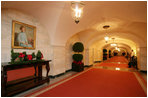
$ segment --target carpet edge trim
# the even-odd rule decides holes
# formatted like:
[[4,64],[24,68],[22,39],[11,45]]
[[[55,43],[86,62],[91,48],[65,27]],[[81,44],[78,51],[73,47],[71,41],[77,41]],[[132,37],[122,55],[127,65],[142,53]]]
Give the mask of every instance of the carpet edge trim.
[[136,78],[144,91],[147,96],[147,88],[141,79],[137,74],[136,72],[133,72]]
[[91,69],[93,68],[91,68],[89,69],[84,71],[73,76],[68,78],[69,79],[66,79],[58,83],[47,88],[46,89],[36,93],[29,96],[27,97],[35,97],[47,91],[60,85],[78,76],[90,70]]

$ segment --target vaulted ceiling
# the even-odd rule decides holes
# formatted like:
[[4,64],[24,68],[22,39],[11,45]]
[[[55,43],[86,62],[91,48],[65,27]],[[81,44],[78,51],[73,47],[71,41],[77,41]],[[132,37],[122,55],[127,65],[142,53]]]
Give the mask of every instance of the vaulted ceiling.
[[[102,43],[106,32],[102,27],[105,25],[110,25],[110,27],[108,31],[110,37],[115,37],[120,40],[119,43],[123,42],[129,46],[133,44],[142,47],[142,46],[146,46],[147,36],[147,2],[145,1],[84,1],[85,6],[84,9],[84,13],[82,19],[81,19],[79,24],[75,23],[71,16],[71,2],[69,1],[20,1],[3,1],[2,4],[2,8],[9,8],[17,10],[27,14],[29,14],[38,19],[46,28],[51,38],[51,43],[54,45],[65,45],[66,41],[72,36],[75,34],[78,34],[80,38],[84,43],[91,44],[95,43],[99,41]],[[128,42],[129,40],[131,43],[130,45]]]

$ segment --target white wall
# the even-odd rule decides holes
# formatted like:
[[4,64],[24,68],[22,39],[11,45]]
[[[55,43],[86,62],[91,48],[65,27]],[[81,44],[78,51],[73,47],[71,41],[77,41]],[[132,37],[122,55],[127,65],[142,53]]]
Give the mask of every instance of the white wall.
[[52,59],[52,48],[50,44],[50,39],[49,34],[48,34],[46,29],[44,27],[38,20],[31,16],[20,12],[15,10],[6,9],[2,9],[1,14],[1,62],[10,62],[11,58],[11,42],[12,26],[12,20],[20,21],[21,22],[31,25],[36,26],[36,48],[35,50],[21,49],[14,49],[15,52],[21,52],[25,51],[28,53],[26,54],[31,54],[33,52],[37,53],[38,50],[41,50],[42,54],[43,52],[44,59],[48,59],[46,60]]
[[138,58],[138,67],[140,70],[147,71],[147,47],[140,47],[138,51],[138,56],[137,54]]
[[[38,50],[41,50],[42,54],[43,52],[44,59],[51,60],[53,61],[50,64],[50,70],[49,74],[52,75],[56,75],[64,72],[67,70],[71,69],[71,65],[73,60],[72,59],[73,50],[72,52],[72,46],[75,42],[80,41],[78,35],[76,35],[70,38],[67,42],[66,46],[62,45],[63,46],[57,45],[51,45],[50,37],[49,34],[42,24],[35,18],[29,15],[15,10],[9,9],[2,9],[2,14],[1,12],[2,17],[1,19],[2,23],[1,26],[2,30],[1,31],[2,34],[0,35],[2,36],[1,39],[1,62],[10,62],[11,58],[11,42],[12,24],[12,20],[20,21],[21,22],[31,25],[36,26],[36,48],[35,50],[21,49],[14,49],[15,52],[21,52],[26,51],[27,53],[28,54],[33,52],[37,53]],[[45,72],[42,73],[45,74]]]
[[63,73],[66,71],[65,64],[65,47],[63,46],[53,46],[53,55],[51,68],[52,70],[50,72],[52,76],[53,74],[53,76],[58,74]]

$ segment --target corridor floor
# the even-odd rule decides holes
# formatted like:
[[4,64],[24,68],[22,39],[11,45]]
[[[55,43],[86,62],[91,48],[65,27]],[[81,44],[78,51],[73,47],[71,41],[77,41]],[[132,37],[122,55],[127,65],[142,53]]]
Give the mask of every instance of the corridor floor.
[[96,66],[110,67],[123,68],[128,68],[128,60],[123,56],[115,56],[111,58],[107,60],[106,60],[103,62],[99,64],[96,64]]
[[[47,96],[55,96],[51,94],[50,94],[52,89],[50,90],[48,89],[51,88],[57,88],[61,85],[65,83],[70,81],[74,84],[79,85],[79,82],[85,80],[80,80],[84,78],[86,78],[85,75],[87,72],[87,70],[94,70],[90,73],[94,75],[88,76],[91,74],[86,75],[89,80],[92,80],[93,78],[93,77],[97,79],[99,77],[96,77],[95,73],[98,73],[98,75],[101,75],[98,81],[101,81],[103,82],[100,83],[104,83],[104,84],[101,85],[104,85],[102,89],[105,87],[106,90],[108,88],[108,92],[109,91],[112,89],[109,89],[108,86],[114,87],[113,90],[118,91],[117,89],[114,89],[115,87],[113,86],[116,86],[117,85],[113,83],[111,84],[107,84],[106,85],[103,81],[106,81],[103,77],[107,77],[103,75],[107,75],[104,73],[110,73],[111,76],[108,75],[107,78],[109,82],[111,78],[112,79],[116,77],[118,77],[118,79],[116,81],[121,82],[122,78],[123,75],[124,77],[126,73],[128,77],[129,72],[134,75],[129,75],[131,76],[124,79],[125,82],[122,83],[122,86],[119,82],[118,87],[119,85],[121,89],[122,88],[123,92],[127,91],[126,90],[126,89],[130,89],[132,88],[125,87],[123,84],[126,84],[127,81],[125,81],[131,79],[129,78],[137,79],[138,86],[140,88],[135,88],[138,89],[134,91],[136,92],[136,91],[141,92],[142,95],[138,95],[135,93],[135,95],[136,96],[145,96],[143,92],[144,91],[145,93],[147,89],[146,86],[146,81],[140,76],[139,76],[140,74],[145,77],[146,75],[145,73],[141,73],[139,74],[137,70],[127,68],[128,61],[123,57],[120,56],[114,57],[113,58],[101,63],[89,68],[86,68],[85,71],[79,73],[71,71],[59,77],[57,77],[53,79],[51,79],[50,85],[46,84],[40,86],[27,91],[20,94],[16,95],[16,97],[23,96]],[[104,96],[116,96],[120,97],[125,96],[129,97],[130,96],[134,96],[134,95],[131,95],[127,93],[129,92],[123,93],[119,92],[117,92],[121,94],[117,95],[113,91],[112,93],[108,93],[108,95],[101,95],[101,92],[100,95],[95,95],[95,91],[90,94],[90,95],[88,94],[89,97],[93,96],[93,95],[97,97]],[[57,95],[58,93],[59,92],[55,89],[52,90],[56,90],[51,92],[56,95],[59,96],[61,95]],[[72,94],[71,96],[69,95],[70,96],[68,97],[76,96],[83,96],[87,97],[87,93],[86,96],[82,94],[78,95],[74,95]],[[131,87],[137,86],[136,83],[134,86],[132,82],[131,85]],[[73,82],[73,77],[77,77],[77,80],[74,80]],[[69,96],[68,95],[68,94],[63,95],[63,92],[61,96]],[[103,91],[98,88],[95,88],[97,89],[100,91]],[[97,83],[99,84],[94,84],[96,85],[100,85],[99,82]],[[35,92],[34,95],[32,95],[32,92]],[[121,77],[120,75],[116,76],[117,74],[121,74]],[[67,89],[68,91],[68,88],[64,88],[62,89]],[[44,91],[46,92],[42,93],[40,93]],[[91,82],[93,83],[93,81],[88,81]],[[81,75],[81,77],[79,80],[79,78]],[[76,89],[75,87],[72,89]],[[94,88],[96,87],[94,85]],[[108,64],[107,66],[105,65]],[[112,65],[115,64],[117,65]],[[84,76],[82,77],[83,74]],[[128,81],[131,82],[133,81]],[[99,70],[99,74],[98,72]],[[80,74],[80,76],[78,75]],[[114,81],[116,80],[112,80]],[[80,85],[82,85],[81,83]],[[87,83],[86,85],[88,85]],[[65,85],[64,87],[66,87]],[[88,89],[87,87],[86,89]],[[83,93],[82,91],[81,93]],[[84,86],[85,88],[85,85]],[[54,86],[56,87],[53,87]],[[41,91],[38,91],[39,90]]]

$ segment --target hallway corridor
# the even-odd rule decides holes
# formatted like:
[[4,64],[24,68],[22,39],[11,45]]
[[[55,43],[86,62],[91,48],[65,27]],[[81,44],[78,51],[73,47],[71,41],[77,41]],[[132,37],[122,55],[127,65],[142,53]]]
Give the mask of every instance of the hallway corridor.
[[105,69],[95,68],[91,68],[87,70],[84,70],[86,71],[74,75],[61,81],[43,88],[31,94],[27,95],[29,97],[70,97],[146,97],[146,85],[144,81],[142,81],[142,77],[141,79],[137,74],[139,74],[134,72],[120,71],[111,70]]
[[119,70],[107,68],[100,68],[96,66],[106,66],[122,68],[127,68],[128,66],[127,64],[128,62],[125,57],[120,56],[116,56],[100,64],[87,69],[84,71],[71,76],[60,81],[50,86],[50,85],[40,90],[35,92],[28,95],[26,96],[35,97],[35,96],[42,97],[86,97],[144,97],[148,96],[146,94],[147,89],[146,86],[146,82],[141,76],[138,72],[126,70]]
[[24,96],[29,97],[146,97],[147,95],[147,1],[76,1],[28,1],[1,1],[1,66],[1,96],[24,97]]
[[99,64],[96,64],[96,66],[100,66],[111,67],[124,68],[128,68],[128,60],[123,56],[115,56],[111,58],[107,60],[106,60],[103,62]]
[[111,62],[116,63],[128,63],[128,60],[123,56],[115,56],[111,58],[110,58],[104,62],[108,62],[113,63]]

